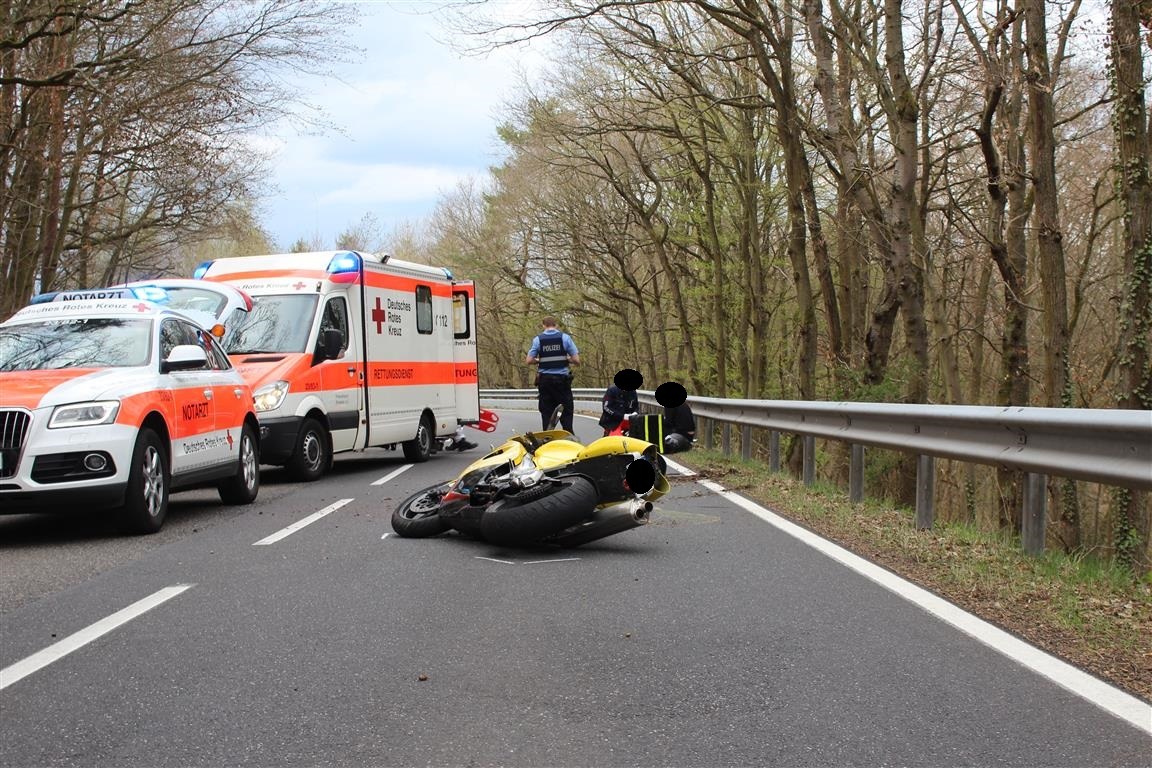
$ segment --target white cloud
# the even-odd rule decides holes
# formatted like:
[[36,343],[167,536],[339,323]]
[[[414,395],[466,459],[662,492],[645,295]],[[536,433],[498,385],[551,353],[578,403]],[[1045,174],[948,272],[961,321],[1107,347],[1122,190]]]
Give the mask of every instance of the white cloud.
[[362,23],[350,33],[350,43],[365,50],[337,73],[339,79],[308,78],[298,84],[303,100],[324,110],[329,128],[321,135],[300,135],[282,126],[278,134],[251,138],[252,148],[274,154],[272,165],[277,192],[262,201],[263,218],[272,236],[284,244],[303,236],[334,237],[369,211],[386,227],[429,216],[440,196],[455,188],[462,179],[486,175],[488,167],[499,163],[500,147],[496,135],[501,105],[510,99],[517,84],[516,51],[504,50],[483,58],[463,56],[433,38],[449,36],[433,17],[412,12],[420,3],[371,3],[364,6]]
[[367,205],[398,202],[434,202],[439,195],[450,190],[472,173],[468,170],[458,171],[440,168],[383,164],[371,166],[358,166],[347,169],[339,175],[346,181],[345,185],[331,190],[318,198],[318,204],[358,204]]

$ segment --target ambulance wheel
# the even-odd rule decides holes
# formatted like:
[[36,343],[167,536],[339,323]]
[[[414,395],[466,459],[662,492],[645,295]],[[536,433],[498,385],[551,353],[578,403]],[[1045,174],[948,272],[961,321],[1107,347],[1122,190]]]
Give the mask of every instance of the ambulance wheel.
[[119,526],[127,532],[135,534],[149,534],[159,531],[166,517],[170,487],[170,476],[164,444],[157,433],[150,428],[144,427],[139,432],[133,452],[124,502],[118,518]]
[[298,434],[296,447],[286,466],[292,476],[298,481],[309,482],[315,481],[325,474],[331,464],[331,454],[328,433],[320,422],[312,418],[304,418]]
[[236,474],[218,483],[218,492],[222,501],[226,504],[235,505],[250,505],[257,497],[260,485],[258,447],[254,431],[251,426],[245,424],[241,432],[238,449],[238,464]]
[[427,461],[432,454],[433,446],[433,428],[428,416],[423,416],[419,424],[415,438],[402,443],[403,452],[406,459],[411,462],[416,463]]

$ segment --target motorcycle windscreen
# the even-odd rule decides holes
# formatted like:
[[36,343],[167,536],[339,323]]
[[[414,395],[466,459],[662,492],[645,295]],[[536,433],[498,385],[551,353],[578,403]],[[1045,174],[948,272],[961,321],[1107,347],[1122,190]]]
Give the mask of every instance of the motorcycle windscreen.
[[452,312],[454,336],[453,347],[453,357],[455,372],[454,393],[458,420],[462,423],[475,424],[481,421],[478,373],[478,342],[476,325],[475,284],[471,281],[458,281],[453,284],[452,297]]

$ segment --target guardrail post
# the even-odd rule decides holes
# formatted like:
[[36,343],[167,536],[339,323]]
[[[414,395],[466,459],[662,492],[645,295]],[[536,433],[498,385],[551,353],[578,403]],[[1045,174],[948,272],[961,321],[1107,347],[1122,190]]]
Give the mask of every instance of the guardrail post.
[[931,456],[921,454],[918,458],[916,484],[916,525],[919,530],[932,529],[934,518],[935,459]]
[[703,429],[702,429],[704,441],[704,448],[710,450],[713,446],[713,433],[712,435],[713,425],[711,419],[703,418],[701,420]]
[[751,425],[745,423],[741,428],[741,458],[747,461],[751,459],[752,455],[752,446]]
[[1024,479],[1021,537],[1023,551],[1030,555],[1041,555],[1045,547],[1046,529],[1047,475],[1027,472]]
[[780,458],[780,433],[775,430],[769,430],[769,468],[771,472],[778,473],[781,465]]
[[805,486],[810,486],[814,484],[815,478],[815,436],[806,435],[802,437],[802,447],[803,461],[802,468],[803,482]]
[[850,448],[849,487],[849,502],[855,504],[863,501],[864,491],[864,445],[852,444]]
[[721,430],[721,437],[722,451],[725,456],[729,456],[731,453],[731,424],[728,422],[723,422]]

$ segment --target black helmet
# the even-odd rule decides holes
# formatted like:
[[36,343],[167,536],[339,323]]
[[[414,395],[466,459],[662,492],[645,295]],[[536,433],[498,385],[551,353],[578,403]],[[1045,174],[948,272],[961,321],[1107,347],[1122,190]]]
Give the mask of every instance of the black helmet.
[[664,453],[669,454],[685,451],[691,447],[691,442],[685,435],[678,433],[670,433],[664,437],[663,443],[664,447]]

